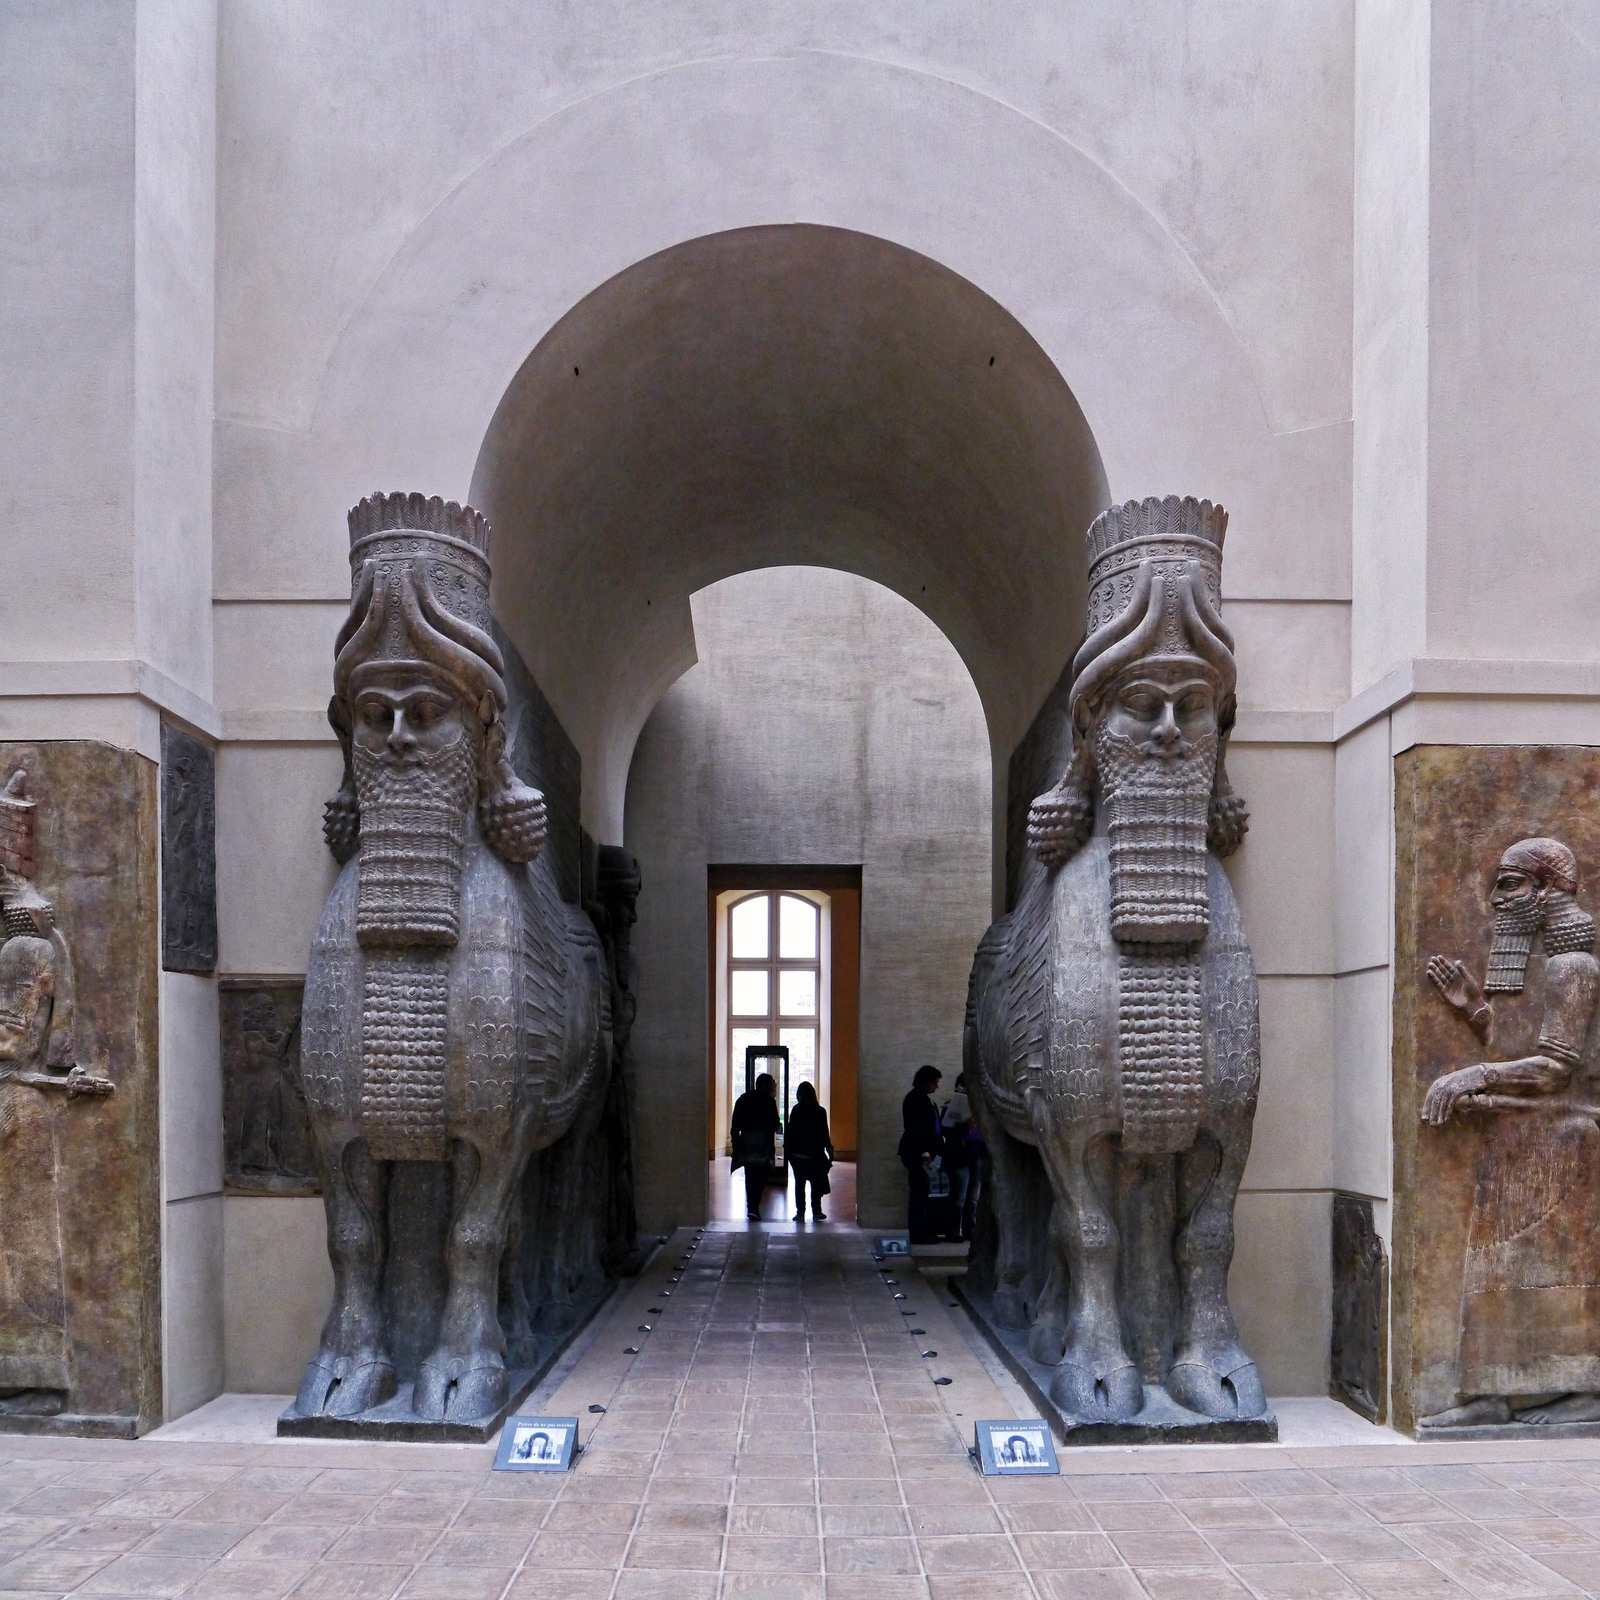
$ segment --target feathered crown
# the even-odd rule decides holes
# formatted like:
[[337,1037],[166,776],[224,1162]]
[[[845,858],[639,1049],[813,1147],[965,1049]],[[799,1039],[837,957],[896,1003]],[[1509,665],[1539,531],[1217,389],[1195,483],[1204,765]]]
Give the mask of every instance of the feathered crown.
[[1181,568],[1191,561],[1200,564],[1212,606],[1219,605],[1222,547],[1229,516],[1221,505],[1186,495],[1127,502],[1104,511],[1091,526],[1087,534],[1088,576],[1087,632],[1090,636],[1120,613],[1130,600],[1138,567],[1148,562]]
[[359,564],[358,548],[366,540],[379,535],[401,533],[425,534],[449,539],[471,548],[488,563],[491,531],[488,519],[471,507],[418,493],[375,493],[361,500],[348,514],[352,565]]

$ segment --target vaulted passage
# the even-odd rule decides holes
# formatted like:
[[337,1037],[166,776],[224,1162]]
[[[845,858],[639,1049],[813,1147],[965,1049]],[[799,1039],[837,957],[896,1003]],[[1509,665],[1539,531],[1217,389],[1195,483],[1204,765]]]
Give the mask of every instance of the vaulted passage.
[[508,387],[483,443],[470,492],[496,528],[495,607],[584,758],[585,825],[601,841],[620,842],[624,790],[635,737],[662,691],[696,659],[689,595],[736,572],[786,563],[833,567],[872,579],[910,600],[950,639],[976,684],[1001,765],[1059,674],[1082,623],[1082,531],[1108,500],[1098,449],[1066,381],[1029,332],[989,296],[940,264],[888,241],[836,228],[789,224],[707,235],[643,260],[587,295],[542,339]]
[[1083,624],[1083,530],[1108,498],[1099,452],[1065,378],[1025,328],[993,299],[939,263],[885,240],[836,228],[789,224],[706,235],[641,261],[588,294],[537,345],[507,388],[478,456],[471,496],[495,525],[495,609],[582,757],[584,826],[598,841],[624,843],[641,861],[635,1151],[641,1222],[650,1230],[704,1217],[705,1160],[726,1143],[733,1036],[704,908],[711,868],[847,866],[859,880],[858,1031],[841,1032],[841,1049],[860,1052],[860,1079],[824,1071],[839,1149],[860,1149],[861,1218],[885,1226],[901,1213],[905,1178],[894,1155],[901,1097],[918,1062],[936,1061],[952,1085],[959,1066],[962,1004],[970,955],[999,898],[1007,760],[1063,668]]

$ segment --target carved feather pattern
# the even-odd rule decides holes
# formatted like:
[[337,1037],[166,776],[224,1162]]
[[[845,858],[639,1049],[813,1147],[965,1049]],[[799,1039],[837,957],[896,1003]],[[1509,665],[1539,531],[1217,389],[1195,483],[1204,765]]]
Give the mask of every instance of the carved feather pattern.
[[312,946],[303,1003],[301,1078],[314,1128],[355,1118],[359,1088],[360,959],[355,937],[356,863],[353,859],[343,869],[328,902]]
[[1072,1124],[1110,1119],[1117,1113],[1117,1094],[1105,1045],[1105,967],[1083,951],[1078,960],[1066,964],[1057,983],[1055,1014],[1049,1024],[1049,1089],[1060,1118]]
[[1248,947],[1215,952],[1208,961],[1206,974],[1208,1030],[1212,1041],[1212,1105],[1218,1109],[1239,1110],[1255,1107],[1260,1077],[1260,1050],[1257,981]]

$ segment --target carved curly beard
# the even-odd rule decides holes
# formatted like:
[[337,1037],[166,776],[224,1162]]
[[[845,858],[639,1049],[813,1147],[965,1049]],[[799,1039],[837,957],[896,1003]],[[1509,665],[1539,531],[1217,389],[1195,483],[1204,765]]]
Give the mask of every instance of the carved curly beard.
[[458,937],[463,844],[478,788],[478,750],[466,732],[444,749],[401,761],[375,754],[357,745],[352,754],[360,818],[360,839],[357,935],[362,946],[454,946]]
[[1112,933],[1122,943],[1189,946],[1205,938],[1208,929],[1207,836],[1218,748],[1215,734],[1193,741],[1188,755],[1168,758],[1146,755],[1134,741],[1114,733],[1103,722],[1095,734],[1095,755],[1110,841]]
[[1520,993],[1523,988],[1528,959],[1543,919],[1543,910],[1535,900],[1524,905],[1503,907],[1496,914],[1484,988],[1486,993]]

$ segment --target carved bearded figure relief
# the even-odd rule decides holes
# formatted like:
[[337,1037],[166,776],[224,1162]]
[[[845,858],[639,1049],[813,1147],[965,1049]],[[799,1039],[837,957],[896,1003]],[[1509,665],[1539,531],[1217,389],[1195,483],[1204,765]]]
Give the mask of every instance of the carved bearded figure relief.
[[[352,605],[337,644],[330,718],[345,750],[345,783],[326,809],[325,837],[343,870],[326,906],[309,960],[303,1009],[300,1070],[324,1194],[336,1298],[286,1427],[314,1417],[358,1418],[411,1384],[410,1411],[427,1422],[482,1422],[508,1403],[507,1349],[528,1335],[526,1303],[501,1304],[502,1259],[529,1157],[571,1132],[588,1138],[601,1119],[610,1071],[610,989],[600,942],[588,918],[561,899],[546,863],[535,865],[547,833],[543,797],[517,780],[507,755],[505,664],[489,630],[489,524],[472,509],[414,495],[373,495],[350,512]],[[447,1290],[432,1343],[413,1364],[401,1355],[397,1324],[415,1325],[413,1305],[429,1272],[390,1248],[391,1211],[433,1191],[402,1186],[396,1172],[419,1162],[447,1167],[448,1215],[403,1217],[402,1236],[441,1229]]]
[[[995,1320],[1028,1331],[1029,1357],[1052,1369],[1051,1398],[1078,1422],[1131,1422],[1164,1389],[1165,1422],[1264,1418],[1267,1412],[1258,1373],[1240,1345],[1227,1297],[1234,1200],[1248,1153],[1259,1075],[1256,978],[1238,909],[1218,858],[1236,847],[1246,828],[1246,810],[1227,782],[1223,756],[1235,713],[1233,642],[1218,614],[1225,511],[1210,503],[1173,497],[1111,508],[1089,529],[1089,633],[1073,664],[1071,769],[1030,811],[1028,842],[1049,872],[1028,882],[1014,911],[992,927],[978,948],[969,999],[965,1070],[992,1163],[997,1242],[987,1267]],[[1047,1227],[1029,1201],[1032,1147],[1052,1196]]]
[[1571,849],[1556,839],[1530,837],[1504,851],[1489,896],[1494,913],[1493,939],[1481,987],[1461,960],[1436,954],[1426,968],[1435,990],[1477,1038],[1483,1058],[1446,1073],[1431,1084],[1423,1104],[1422,1121],[1444,1134],[1468,1119],[1481,1125],[1483,1140],[1469,1223],[1456,1367],[1460,1404],[1419,1420],[1422,1429],[1600,1421],[1600,1128],[1589,1074],[1600,995],[1600,966],[1594,955],[1595,923],[1577,904],[1578,866]]
[[18,770],[0,794],[0,1414],[53,1415],[65,1409],[71,1384],[68,1359],[61,1233],[56,1189],[59,1154],[56,1116],[62,1102],[113,1093],[113,1083],[76,1065],[74,972],[69,947],[56,922],[54,905],[34,883],[34,799],[29,795],[26,774]]

